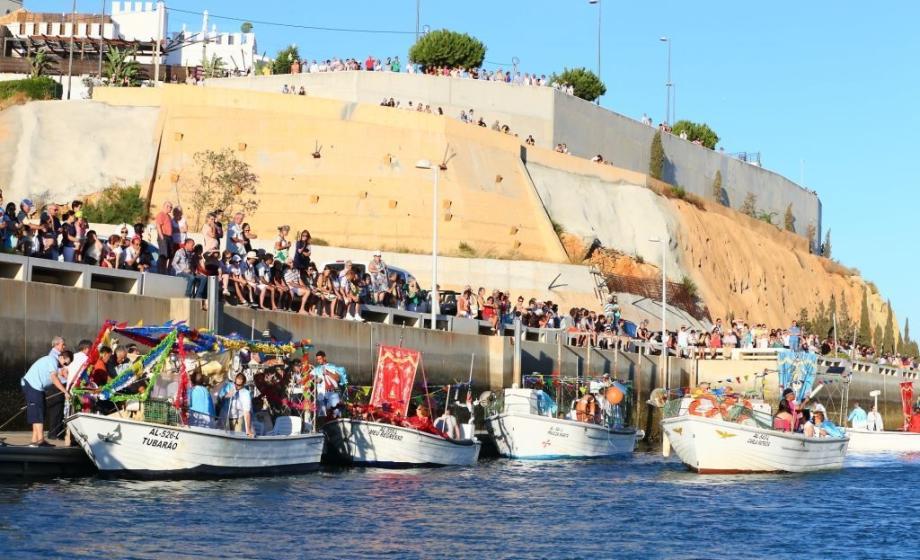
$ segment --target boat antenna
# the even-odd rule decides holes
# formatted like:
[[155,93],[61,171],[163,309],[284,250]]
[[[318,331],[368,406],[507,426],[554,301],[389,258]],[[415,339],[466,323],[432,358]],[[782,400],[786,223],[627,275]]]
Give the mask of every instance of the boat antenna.
[[427,380],[422,354],[420,352],[419,364],[421,368],[423,377],[423,384],[425,392],[425,398],[429,413],[429,417],[431,417],[433,410],[431,403],[430,395]]

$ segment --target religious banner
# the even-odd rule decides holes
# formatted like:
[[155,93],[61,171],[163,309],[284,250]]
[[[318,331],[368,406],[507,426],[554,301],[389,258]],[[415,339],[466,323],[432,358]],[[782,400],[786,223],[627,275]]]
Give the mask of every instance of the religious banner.
[[909,423],[912,413],[913,395],[912,382],[908,381],[909,382],[901,382],[900,386],[902,405],[902,409],[905,419],[905,423]]
[[810,352],[795,352],[788,350],[783,350],[777,353],[777,363],[779,375],[779,383],[782,388],[792,388],[795,392],[797,402],[802,402],[810,393],[815,380],[817,369],[817,355]]
[[370,404],[373,408],[380,408],[386,405],[394,412],[400,412],[404,417],[407,413],[415,378],[421,355],[419,351],[400,347],[386,346],[380,345]]

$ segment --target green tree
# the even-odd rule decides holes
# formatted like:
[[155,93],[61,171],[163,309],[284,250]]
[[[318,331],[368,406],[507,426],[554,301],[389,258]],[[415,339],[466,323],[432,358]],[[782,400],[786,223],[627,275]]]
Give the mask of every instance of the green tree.
[[241,33],[249,33],[251,32],[253,28],[253,24],[250,22],[246,21],[241,24],[240,29]]
[[880,350],[880,348],[883,338],[883,332],[880,324],[876,326],[873,332],[872,345],[876,350]]
[[430,32],[420,37],[416,43],[409,49],[409,58],[411,62],[419,64],[424,67],[435,66],[444,66],[452,68],[481,68],[487,50],[485,45],[479,40],[468,34],[442,29]]
[[44,76],[49,71],[53,64],[52,60],[45,49],[39,49],[29,59],[31,78],[38,78]]
[[725,204],[725,197],[722,185],[722,178],[721,171],[717,169],[717,171],[712,184],[712,196],[715,201],[720,204]]
[[211,78],[222,77],[224,74],[225,63],[223,59],[215,54],[210,59],[205,61],[203,65],[203,74],[206,79]]
[[195,231],[201,226],[202,216],[206,211],[221,208],[229,215],[238,210],[248,213],[253,212],[258,206],[255,196],[259,178],[251,170],[247,163],[237,158],[229,147],[219,151],[208,150],[195,153],[192,157],[198,168],[197,184],[194,188],[192,195],[191,206],[195,213]]
[[109,84],[114,87],[131,86],[136,85],[139,71],[139,65],[136,60],[137,48],[121,49],[117,47],[113,47],[106,54],[106,59],[104,62],[103,73],[105,77],[109,78]]
[[656,131],[650,147],[650,152],[649,175],[655,179],[661,180],[663,176],[665,157],[660,131]]
[[754,193],[748,192],[740,209],[741,213],[745,214],[751,217],[757,217],[757,213],[756,204],[757,198]]
[[845,294],[841,291],[840,302],[840,309],[837,320],[838,332],[840,337],[846,340],[852,340],[853,328],[847,301]]
[[809,248],[810,252],[814,251],[816,243],[816,228],[814,224],[808,224],[806,234],[807,240],[808,238]]
[[784,220],[785,230],[795,233],[795,218],[792,209],[792,204],[790,203],[787,207],[785,213]]
[[550,82],[555,82],[561,84],[572,84],[575,96],[588,101],[594,101],[598,98],[606,93],[606,86],[595,73],[588,69],[581,67],[582,68],[566,69],[561,73],[552,75]]
[[831,230],[829,228],[825,236],[825,240],[822,246],[822,255],[826,258],[832,258]]
[[881,346],[884,352],[894,353],[895,349],[895,337],[893,321],[893,313],[890,300],[887,301],[887,315]]
[[672,126],[672,134],[679,136],[686,131],[688,141],[700,141],[706,147],[713,150],[719,141],[719,137],[706,123],[697,123],[686,120],[680,120]]
[[279,51],[272,64],[272,74],[290,74],[293,62],[300,59],[298,48],[294,45],[291,45]]
[[141,195],[139,185],[127,187],[116,185],[112,185],[104,190],[98,198],[85,203],[83,209],[84,216],[89,223],[120,224],[125,223],[132,224],[145,222],[147,218],[147,203]]
[[867,297],[867,291],[864,285],[862,292],[862,305],[860,313],[858,336],[857,340],[861,344],[866,345],[871,344],[871,336],[872,336],[870,324]]
[[906,347],[908,345],[913,341],[911,341],[909,331],[909,318],[905,318],[905,322],[902,340]]

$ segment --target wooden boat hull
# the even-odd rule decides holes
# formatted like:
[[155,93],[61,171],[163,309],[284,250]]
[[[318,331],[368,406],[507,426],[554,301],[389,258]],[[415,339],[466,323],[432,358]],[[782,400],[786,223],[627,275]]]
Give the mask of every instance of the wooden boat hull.
[[216,429],[175,427],[109,416],[80,413],[67,419],[73,435],[102,474],[142,478],[189,478],[219,476],[262,476],[285,473],[314,471],[320,467],[324,438],[323,434],[306,434],[287,436],[264,436],[249,438],[243,434]]
[[339,419],[326,424],[323,428],[327,438],[327,456],[330,462],[349,465],[388,468],[406,468],[456,466],[469,466],[477,463],[481,445],[476,439],[460,441],[451,440],[409,428],[356,419]]
[[556,459],[587,458],[629,455],[635,450],[637,437],[636,429],[609,429],[603,426],[569,420],[531,414],[523,414],[515,412],[503,412],[486,418],[486,428],[493,437],[501,456],[510,458],[543,460]]
[[799,473],[838,469],[842,467],[850,438],[808,438],[801,434],[788,433],[692,415],[682,415],[662,420],[662,429],[669,440],[673,450],[687,467],[702,474],[724,474],[794,472]]
[[876,431],[848,429],[846,433],[850,436],[849,453],[920,453],[920,433],[893,431]]

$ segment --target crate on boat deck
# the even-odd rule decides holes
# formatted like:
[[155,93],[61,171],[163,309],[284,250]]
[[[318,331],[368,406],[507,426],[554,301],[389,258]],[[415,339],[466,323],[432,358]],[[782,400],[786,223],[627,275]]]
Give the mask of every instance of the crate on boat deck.
[[144,420],[148,422],[169,425],[177,425],[179,420],[178,412],[169,400],[150,399],[144,403]]

